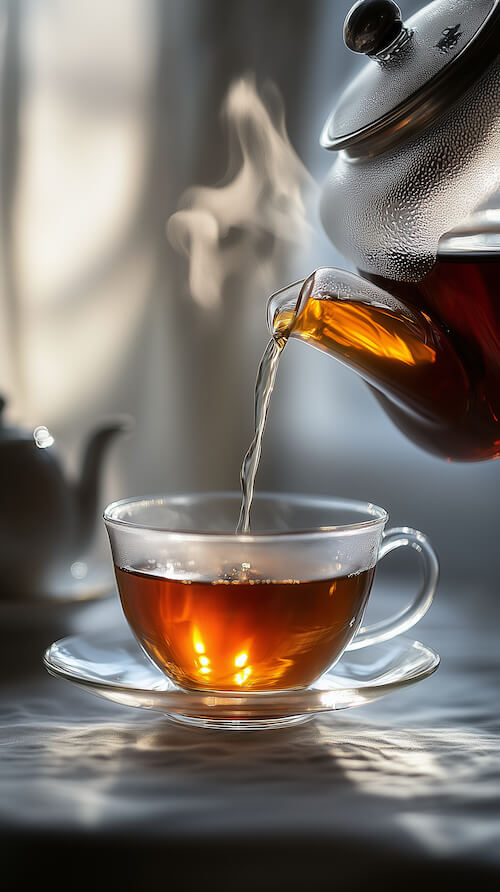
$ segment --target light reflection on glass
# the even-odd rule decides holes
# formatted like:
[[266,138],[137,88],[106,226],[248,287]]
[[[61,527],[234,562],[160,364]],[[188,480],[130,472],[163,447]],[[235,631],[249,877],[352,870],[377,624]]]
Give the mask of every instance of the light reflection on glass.
[[243,685],[248,678],[251,673],[251,667],[246,667],[241,673],[237,673],[234,677],[235,682],[239,685]]
[[87,576],[88,572],[88,567],[86,563],[82,561],[77,561],[72,564],[70,568],[70,572],[73,578],[78,580],[82,580]]
[[196,653],[200,654],[204,654],[205,650],[204,644],[199,637],[199,634],[195,628],[193,635],[193,646]]
[[34,429],[33,434],[33,438],[37,447],[40,448],[45,448],[49,447],[54,444],[54,439],[46,426],[39,426]]

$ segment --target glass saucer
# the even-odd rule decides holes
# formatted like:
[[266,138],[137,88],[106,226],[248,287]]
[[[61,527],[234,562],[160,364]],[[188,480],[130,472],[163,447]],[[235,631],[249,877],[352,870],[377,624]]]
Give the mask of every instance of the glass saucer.
[[119,629],[71,636],[57,641],[48,648],[44,656],[45,668],[53,675],[76,684],[90,692],[121,704],[161,712],[173,720],[185,724],[219,729],[252,730],[294,725],[310,720],[315,714],[363,705],[430,676],[438,667],[441,658],[431,648],[415,640],[399,637],[345,654],[336,666],[308,689],[298,691],[259,693],[249,691],[243,693],[188,691],[179,688],[152,663],[127,630]]

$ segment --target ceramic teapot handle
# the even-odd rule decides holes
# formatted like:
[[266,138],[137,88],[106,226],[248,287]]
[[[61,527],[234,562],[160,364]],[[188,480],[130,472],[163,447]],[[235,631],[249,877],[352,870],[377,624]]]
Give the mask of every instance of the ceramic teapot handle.
[[396,614],[384,620],[362,627],[346,650],[354,650],[392,638],[408,630],[424,616],[432,603],[439,579],[439,564],[437,556],[427,537],[419,531],[405,527],[390,529],[383,534],[383,539],[379,553],[379,560],[392,551],[401,547],[409,547],[414,549],[420,556],[423,568],[423,581],[421,587],[412,603]]

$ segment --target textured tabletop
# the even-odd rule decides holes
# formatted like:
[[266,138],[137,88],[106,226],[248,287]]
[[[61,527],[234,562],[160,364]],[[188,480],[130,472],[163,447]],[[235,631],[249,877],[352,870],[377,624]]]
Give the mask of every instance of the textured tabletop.
[[28,878],[50,889],[55,873],[68,870],[73,888],[95,883],[97,868],[103,888],[140,889],[174,880],[177,889],[358,889],[366,880],[372,888],[437,888],[456,879],[480,881],[483,888],[500,888],[500,606],[487,591],[467,592],[445,589],[414,635],[440,651],[443,664],[432,678],[360,709],[325,715],[297,728],[248,733],[207,731],[176,726],[158,714],[112,704],[46,675],[40,664],[40,652],[52,639],[70,631],[96,629],[123,622],[115,600],[28,620],[21,610],[1,612],[0,819],[3,871],[11,883]]

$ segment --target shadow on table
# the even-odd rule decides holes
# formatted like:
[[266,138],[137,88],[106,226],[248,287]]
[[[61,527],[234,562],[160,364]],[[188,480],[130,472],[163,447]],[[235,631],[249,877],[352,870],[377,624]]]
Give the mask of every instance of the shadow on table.
[[[5,847],[4,876],[21,885],[37,877],[37,889],[55,871],[72,876],[72,888],[148,889],[167,882],[177,890],[269,890],[394,889],[438,891],[458,881],[480,883],[483,890],[497,889],[500,876],[493,837],[492,809],[498,800],[497,742],[468,728],[392,726],[372,709],[318,718],[306,726],[265,732],[217,732],[181,727],[132,709],[127,711],[75,691],[70,714],[71,686],[55,683],[61,692],[60,711],[50,714],[51,702],[37,698],[18,707],[25,712],[17,747],[5,753],[0,773],[16,779],[15,798],[0,803]],[[33,749],[37,749],[37,772],[33,773]]]

